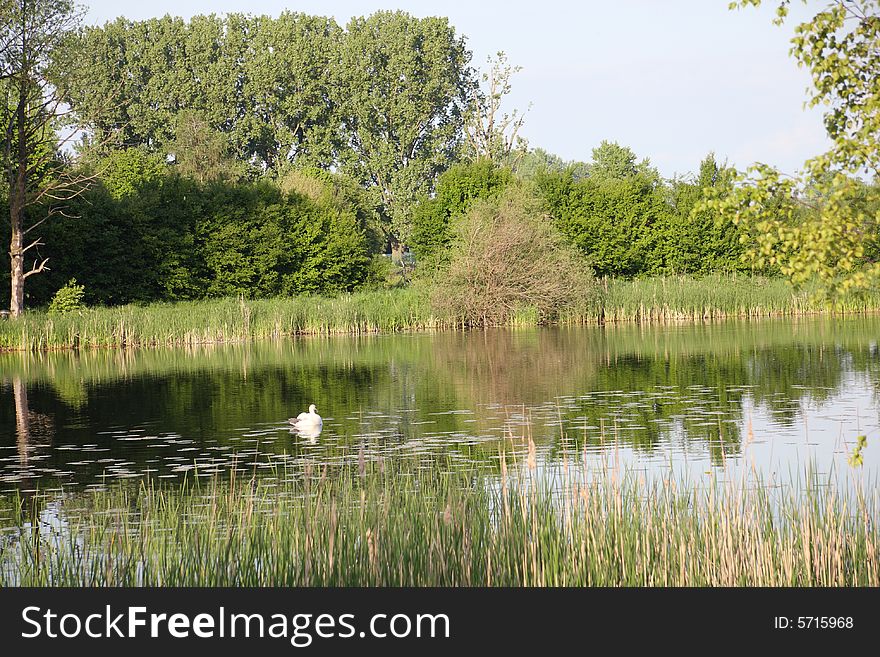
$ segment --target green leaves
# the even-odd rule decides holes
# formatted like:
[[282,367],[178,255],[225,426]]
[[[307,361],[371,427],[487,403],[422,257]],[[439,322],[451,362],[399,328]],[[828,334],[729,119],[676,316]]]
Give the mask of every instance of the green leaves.
[[848,458],[849,465],[853,467],[859,467],[863,465],[864,459],[862,452],[867,446],[867,439],[865,435],[857,436],[857,443],[852,452]]
[[246,171],[229,171],[228,158],[251,164],[251,173],[284,171],[289,165],[342,170],[368,189],[389,233],[404,241],[410,234],[410,210],[457,155],[462,137],[463,111],[475,84],[465,43],[444,17],[419,19],[402,12],[383,12],[352,20],[345,31],[330,18],[285,12],[276,18],[241,14],[197,16],[188,22],[168,16],[136,23],[120,18],[99,28],[88,28],[70,46],[71,51],[95,63],[86,75],[69,77],[73,107],[80,116],[90,116],[100,100],[115,91],[124,99],[110,113],[83,126],[97,135],[118,134],[126,146],[140,146],[163,156],[173,151],[188,174],[203,181],[241,177]]
[[[876,0],[834,0],[811,19],[796,26],[791,51],[798,63],[809,70],[814,86],[808,105],[829,107],[823,118],[832,148],[806,162],[804,175],[790,178],[765,165],[755,165],[740,177],[738,188],[726,199],[714,199],[708,204],[741,226],[749,237],[750,247],[745,256],[775,266],[797,286],[815,280],[831,302],[848,293],[874,288],[880,280],[880,263],[867,252],[876,241],[880,204],[877,185],[867,186],[859,177],[880,175],[880,87],[877,75],[880,68],[880,3]],[[787,16],[788,0],[777,8],[777,23]],[[733,6],[758,5],[761,0],[745,0]]]
[[334,84],[331,74],[341,30],[331,19],[284,12],[277,18],[239,14],[196,16],[188,22],[170,16],[138,22],[121,18],[102,27],[88,28],[68,47],[94,63],[87,74],[70,79],[72,106],[83,117],[114,89],[124,98],[111,114],[85,126],[99,134],[118,132],[127,146],[145,146],[164,155],[181,136],[176,129],[183,125],[177,116],[184,110],[196,114],[207,128],[225,139],[224,149],[246,162],[253,160],[270,169],[292,159],[304,164],[330,165],[340,144],[336,115],[328,93]]
[[456,157],[461,139],[464,109],[474,82],[469,63],[471,54],[445,18],[432,17],[419,19],[400,11],[376,13],[366,18],[353,18],[342,41],[334,97],[340,108],[346,144],[340,156],[344,169],[368,188],[386,220],[388,232],[403,243],[411,236],[411,210],[420,196],[431,189],[436,178]]

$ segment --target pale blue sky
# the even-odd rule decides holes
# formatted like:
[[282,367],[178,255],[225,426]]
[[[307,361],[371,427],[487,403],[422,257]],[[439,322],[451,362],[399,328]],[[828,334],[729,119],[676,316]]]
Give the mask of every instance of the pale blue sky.
[[285,9],[319,15],[332,15],[343,26],[351,16],[367,15],[381,9],[402,9],[417,16],[446,15],[474,52],[473,63],[482,68],[488,56],[501,49],[523,70],[514,77],[508,108],[526,109],[531,104],[522,133],[533,147],[542,147],[567,159],[590,160],[592,149],[605,138],[631,147],[639,157],[649,157],[665,177],[692,172],[708,151],[741,168],[760,160],[792,173],[828,146],[819,110],[804,110],[809,77],[787,53],[795,20],[814,14],[818,3],[795,4],[791,21],[780,28],[771,24],[775,2],[758,9],[728,11],[727,0],[624,0],[538,1],[450,0],[444,3],[414,0],[303,0],[293,3],[276,0],[157,0],[135,3],[107,0],[87,0],[87,22],[99,25],[120,15],[137,20],[169,13],[187,18],[195,14],[235,12],[276,15]]

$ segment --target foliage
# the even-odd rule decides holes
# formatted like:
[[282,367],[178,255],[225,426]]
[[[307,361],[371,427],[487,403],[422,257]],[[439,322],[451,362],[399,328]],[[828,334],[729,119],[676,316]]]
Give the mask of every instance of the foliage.
[[433,302],[441,313],[464,325],[488,326],[506,323],[514,314],[527,308],[535,309],[540,321],[551,321],[564,312],[586,305],[595,289],[592,274],[584,261],[563,239],[548,219],[539,212],[533,200],[520,190],[511,188],[495,201],[476,201],[455,223],[448,265],[438,276]]
[[36,301],[47,301],[53,291],[72,275],[85,283],[90,302],[106,304],[181,300],[240,294],[250,297],[353,290],[365,280],[370,255],[368,212],[356,204],[343,181],[336,185],[337,177],[323,172],[327,180],[313,179],[322,192],[312,198],[267,180],[257,183],[199,183],[139,148],[116,152],[96,164],[101,173],[99,183],[76,203],[76,217],[57,222],[50,231],[50,244],[64,245],[48,251],[56,264],[48,278],[33,289]]
[[557,155],[548,152],[541,148],[530,149],[519,157],[516,162],[508,162],[518,177],[528,180],[532,180],[540,173],[564,173],[570,171],[574,179],[579,180],[586,177],[589,173],[589,165],[583,162],[575,161],[567,162]]
[[658,251],[668,273],[699,273],[745,271],[750,269],[763,270],[755,264],[743,261],[742,234],[731,220],[702,206],[702,201],[711,195],[720,198],[729,193],[736,173],[734,169],[717,163],[713,154],[709,153],[700,164],[698,175],[693,180],[676,180],[671,182],[669,191],[674,212],[667,214],[667,224],[663,229],[665,237],[658,245]]
[[76,284],[76,279],[71,279],[68,283],[57,291],[50,304],[47,313],[49,315],[60,315],[84,309],[83,298],[85,294],[85,286]]
[[355,214],[314,202],[295,193],[284,195],[275,188],[260,185],[219,191],[212,213],[198,228],[199,241],[204,245],[204,257],[208,276],[207,293],[211,297],[241,294],[250,297],[350,291],[365,279],[369,259],[363,230],[358,226]]
[[636,175],[624,178],[595,179],[591,176],[576,182],[571,173],[555,174],[539,174],[536,179],[537,189],[556,225],[569,242],[587,256],[598,276],[632,276],[653,271],[662,264],[653,257],[658,236],[657,229],[669,209],[661,192],[655,189],[651,181]]
[[412,235],[410,211],[421,195],[431,190],[435,178],[454,160],[460,145],[463,114],[473,83],[471,70],[468,65],[471,55],[446,19],[434,17],[419,19],[400,11],[376,13],[366,18],[354,18],[348,25],[341,49],[337,80],[333,93],[341,109],[346,145],[341,154],[343,169],[367,187],[385,220],[389,237],[406,244]]
[[410,247],[419,260],[424,261],[436,255],[442,256],[453,238],[451,222],[458,216],[465,212],[474,199],[495,199],[513,180],[509,169],[499,167],[488,159],[481,159],[474,162],[455,165],[439,177],[433,198],[423,198],[413,212],[413,226]]
[[[125,101],[84,126],[100,141],[105,134],[118,134],[124,146],[142,146],[163,156],[175,148],[175,141],[189,141],[180,112],[197,118],[198,141],[214,153],[231,154],[242,162],[255,161],[265,168],[276,168],[291,160],[303,165],[330,165],[339,146],[336,110],[327,90],[334,84],[326,74],[334,61],[341,30],[332,19],[284,11],[276,18],[238,14],[195,16],[189,22],[170,16],[139,21],[120,18],[103,26],[86,28],[69,49],[92,62],[89,72],[70,79],[71,103],[77,114],[88,115],[101,98],[115,92]],[[179,158],[187,153],[177,147]]]
[[713,271],[733,271],[746,268],[738,259],[740,253],[739,234],[731,221],[725,221],[714,211],[707,208],[695,213],[694,207],[700,199],[711,192],[720,197],[729,189],[732,172],[716,164],[711,154],[701,163],[699,176],[692,182],[674,181],[669,185],[664,184],[646,160],[638,164],[635,155],[629,148],[604,142],[595,152],[587,177],[578,178],[571,167],[561,171],[541,170],[534,177],[535,189],[545,209],[568,240],[588,257],[597,274],[603,276],[630,276],[678,273],[707,273]]
[[[880,175],[880,89],[876,83],[880,59],[880,20],[877,15],[880,4],[875,0],[835,0],[795,29],[791,53],[811,74],[814,89],[808,104],[829,107],[824,116],[826,130],[833,143],[830,150],[806,162],[806,173],[789,179],[767,165],[757,164],[739,177],[739,186],[724,199],[711,199],[707,205],[742,226],[753,241],[744,256],[775,264],[795,285],[816,279],[827,296],[833,299],[854,290],[863,290],[876,286],[880,277],[880,263],[866,256],[877,233],[878,219],[877,205],[867,212],[865,205],[851,202],[860,185],[854,177],[868,173]],[[777,23],[783,22],[788,12],[788,0],[783,0],[777,7]],[[760,0],[743,0],[730,6],[760,5]]]
[[[66,123],[64,107],[69,101],[63,78],[57,75],[60,59],[66,70],[75,70],[83,61],[63,58],[63,46],[81,23],[82,9],[67,0],[14,0],[5,5],[0,27],[0,159],[9,211],[10,245],[10,310],[13,317],[19,317],[24,311],[25,282],[29,277],[47,271],[49,259],[39,250],[44,244],[42,235],[34,232],[50,219],[65,214],[68,202],[82,192],[89,180],[65,164],[59,148],[76,133],[69,130],[63,138],[58,134]],[[105,104],[113,96],[107,96],[100,101]]]
[[589,168],[589,176],[597,181],[616,180],[623,180],[639,176],[652,182],[659,182],[659,175],[656,170],[652,168],[647,158],[641,162],[637,162],[635,153],[628,147],[622,146],[617,143],[603,140],[598,147],[594,148],[592,152],[592,162]]
[[235,160],[231,157],[228,141],[220,131],[212,129],[199,114],[190,110],[180,110],[175,119],[174,139],[169,145],[170,152],[168,158],[172,160],[180,175],[190,178],[201,184],[224,182],[235,182],[243,178],[245,173],[245,166],[243,162]]

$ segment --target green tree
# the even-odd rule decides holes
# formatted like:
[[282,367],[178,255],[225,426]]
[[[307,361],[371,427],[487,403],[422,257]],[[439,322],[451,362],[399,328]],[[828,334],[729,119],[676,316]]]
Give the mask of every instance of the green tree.
[[10,309],[12,316],[19,317],[24,310],[25,282],[29,277],[47,270],[48,258],[39,250],[45,243],[37,232],[49,219],[64,214],[70,200],[83,192],[89,180],[67,165],[59,150],[62,143],[70,139],[75,132],[68,130],[62,138],[57,132],[66,126],[65,107],[68,99],[65,74],[83,63],[80,57],[66,57],[62,47],[80,23],[81,11],[67,0],[14,0],[6,3],[0,29],[0,136],[1,155],[9,213],[10,247]]
[[295,192],[285,194],[276,186],[263,184],[215,189],[211,208],[197,228],[198,240],[202,245],[208,280],[207,293],[211,296],[245,295],[251,297],[351,291],[366,277],[369,260],[366,240],[354,213],[312,200]]
[[215,130],[196,112],[189,110],[181,110],[175,118],[174,140],[169,144],[169,159],[173,161],[176,169],[180,175],[191,178],[201,184],[221,182],[235,182],[244,177],[246,167],[244,163],[233,158],[230,153],[229,142],[222,134]]
[[741,233],[729,218],[724,218],[716,212],[701,206],[701,201],[711,195],[722,195],[729,192],[736,170],[717,163],[712,152],[701,162],[697,176],[691,179],[671,181],[669,188],[669,201],[673,210],[666,215],[667,221],[658,240],[658,256],[664,263],[663,269],[667,273],[706,273],[720,271],[730,272],[749,269],[750,265],[742,260]]
[[535,148],[527,151],[513,166],[514,171],[518,177],[529,180],[534,179],[539,172],[560,172],[571,171],[574,178],[579,180],[589,175],[590,166],[584,162],[574,161],[567,162],[560,157],[541,148]]
[[453,238],[452,225],[455,218],[464,213],[474,199],[494,199],[512,182],[512,175],[509,169],[496,166],[491,160],[483,159],[474,162],[454,165],[439,177],[434,196],[421,201],[413,212],[413,226],[410,245],[417,258],[424,260],[444,253]]
[[[827,107],[824,117],[826,130],[833,143],[830,150],[807,161],[805,175],[786,177],[768,165],[758,164],[739,176],[739,183],[734,192],[706,203],[740,225],[750,243],[744,257],[776,267],[796,285],[815,280],[831,299],[848,292],[876,286],[880,275],[880,263],[867,257],[878,226],[876,206],[851,202],[859,185],[854,178],[870,173],[880,176],[880,88],[876,72],[880,69],[880,3],[876,0],[837,0],[828,3],[810,19],[796,26],[790,54],[811,73],[813,89],[808,105]],[[782,23],[788,14],[789,0],[783,0],[777,7],[777,23]],[[731,3],[731,8],[760,4],[760,0],[746,0]]]
[[594,180],[619,179],[631,178],[640,175],[659,183],[659,174],[651,166],[649,160],[645,159],[641,162],[637,162],[635,153],[628,147],[621,146],[617,143],[603,140],[598,147],[594,148],[592,152],[592,162],[589,168],[589,174]]
[[419,19],[399,11],[376,13],[366,18],[354,18],[347,27],[334,86],[334,95],[341,110],[346,142],[342,155],[343,168],[369,189],[386,222],[388,237],[397,252],[411,237],[411,209],[421,195],[431,190],[434,180],[454,159],[459,150],[462,137],[463,114],[475,83],[469,64],[471,54],[445,18],[432,17]]
[[610,276],[632,276],[666,271],[662,256],[657,251],[661,228],[667,224],[671,210],[658,174],[646,161],[638,163],[631,149],[605,141],[594,151],[589,176],[577,180],[573,168],[562,172],[542,171],[535,176],[536,190],[557,227],[567,239],[587,256],[597,275]]
[[209,132],[225,137],[227,150],[243,162],[255,161],[263,168],[279,168],[291,160],[303,165],[330,166],[340,146],[339,121],[330,95],[331,69],[335,62],[341,30],[332,19],[285,12],[277,18],[239,14],[195,16],[189,22],[168,16],[138,22],[120,18],[101,27],[87,28],[74,46],[94,62],[89,72],[73,79],[71,101],[77,111],[88,110],[107,94],[115,91],[126,101],[87,126],[94,135],[118,134],[125,146],[142,146],[162,154],[173,149],[181,111],[194,112]]

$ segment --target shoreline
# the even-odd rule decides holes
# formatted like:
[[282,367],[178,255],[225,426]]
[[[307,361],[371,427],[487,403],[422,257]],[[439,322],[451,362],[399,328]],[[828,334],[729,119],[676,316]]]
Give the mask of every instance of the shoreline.
[[438,316],[431,306],[429,289],[420,286],[349,294],[332,297],[311,296],[250,300],[235,298],[91,308],[62,315],[50,315],[44,311],[29,311],[21,318],[0,321],[0,353],[40,353],[102,349],[155,348],[229,344],[305,336],[347,336],[437,332],[547,326],[682,325],[734,320],[759,320],[792,317],[871,315],[880,312],[880,295],[844,300],[835,307],[812,299],[807,291],[793,292],[782,280],[735,276],[714,276],[700,279],[685,277],[606,281],[590,306],[577,311],[562,312],[550,322],[539,316],[537,309],[526,307],[514,313],[507,323],[485,327],[470,327],[455,319]]

